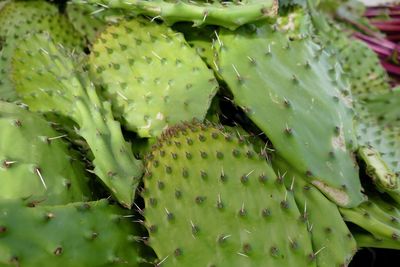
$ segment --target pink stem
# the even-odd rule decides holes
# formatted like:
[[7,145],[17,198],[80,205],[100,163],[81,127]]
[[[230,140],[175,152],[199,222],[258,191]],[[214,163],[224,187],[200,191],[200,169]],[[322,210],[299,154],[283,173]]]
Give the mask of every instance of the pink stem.
[[393,64],[391,64],[385,61],[381,61],[382,66],[386,69],[386,71],[392,74],[399,75],[400,75],[400,67]]
[[396,49],[396,44],[386,39],[378,38],[371,37],[367,35],[365,35],[359,32],[354,32],[353,35],[354,36],[357,38],[369,43],[372,43],[382,47],[392,50]]
[[380,30],[382,31],[389,32],[399,32],[400,30],[400,25],[393,25],[383,24],[379,24],[371,23]]

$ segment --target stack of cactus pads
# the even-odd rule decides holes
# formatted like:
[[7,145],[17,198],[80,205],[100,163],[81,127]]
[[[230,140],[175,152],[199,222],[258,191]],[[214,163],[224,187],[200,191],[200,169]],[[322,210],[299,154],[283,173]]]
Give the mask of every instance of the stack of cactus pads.
[[351,39],[345,25],[336,23],[332,14],[341,1],[245,0],[241,1],[91,0],[52,1],[38,0],[8,0],[0,2],[0,266],[36,267],[59,266],[67,267],[132,266],[232,267],[253,266],[279,267],[283,266],[346,267],[361,248],[400,249],[400,88],[393,87],[376,54],[361,42]]

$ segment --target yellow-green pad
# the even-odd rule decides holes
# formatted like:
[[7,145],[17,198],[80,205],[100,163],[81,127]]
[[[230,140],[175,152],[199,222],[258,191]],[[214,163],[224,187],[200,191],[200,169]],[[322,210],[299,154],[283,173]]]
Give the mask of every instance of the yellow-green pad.
[[129,129],[136,132],[142,137],[152,137],[157,136],[167,127],[183,121],[195,118],[200,120],[204,119],[213,97],[217,90],[217,83],[212,73],[198,55],[185,41],[182,34],[175,32],[166,26],[142,19],[123,21],[118,25],[108,27],[99,37],[93,46],[92,52],[90,56],[90,72],[95,81],[104,87],[104,95],[112,101],[113,108],[117,116],[121,117],[124,125]]
[[77,32],[78,32],[91,44],[95,41],[99,33],[110,23],[114,23],[119,20],[123,19],[123,13],[117,10],[107,10],[103,7],[99,6],[81,5],[67,1],[66,14],[70,22],[73,26]]
[[271,167],[253,149],[243,138],[239,138],[220,128],[198,124],[187,124],[169,128],[165,132],[149,156],[146,164],[147,174],[144,179],[145,224],[151,234],[148,243],[155,251],[162,266],[241,266],[316,266],[309,233],[292,195],[286,190],[281,176],[276,176]]
[[61,43],[66,47],[77,50],[82,50],[83,41],[80,35],[76,32],[68,21],[65,16],[59,14],[57,6],[44,1],[9,1],[0,11],[0,38],[2,43],[0,50],[0,99],[7,100],[16,100],[17,96],[12,86],[9,78],[11,69],[11,59],[15,46],[24,39],[27,34],[38,32],[45,32],[51,35],[56,41]]
[[93,165],[95,166],[94,172],[123,206],[131,208],[135,191],[142,175],[142,163],[135,158],[131,149],[131,145],[124,140],[119,122],[115,121],[111,109],[110,102],[102,102],[99,98],[93,84],[89,80],[86,72],[82,71],[71,54],[64,50],[50,39],[42,35],[35,35],[20,44],[13,58],[13,79],[16,85],[16,89],[22,99],[32,110],[44,112],[55,112],[73,119],[79,126],[77,133],[85,139],[94,155]]

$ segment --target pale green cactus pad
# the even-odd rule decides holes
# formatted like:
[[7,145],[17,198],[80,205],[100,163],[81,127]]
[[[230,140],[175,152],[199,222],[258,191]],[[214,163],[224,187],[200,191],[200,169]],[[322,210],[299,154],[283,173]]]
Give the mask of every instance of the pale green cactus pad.
[[121,204],[127,207],[132,205],[135,190],[142,175],[142,163],[134,157],[129,143],[124,140],[120,125],[113,117],[110,103],[101,101],[98,96],[94,87],[89,80],[85,72],[80,72],[71,55],[52,42],[52,40],[42,35],[35,35],[22,42],[17,48],[13,58],[13,79],[18,93],[21,97],[23,102],[29,106],[32,110],[44,112],[57,112],[74,120],[79,126],[78,134],[86,140],[95,158],[93,162],[95,167],[94,172],[108,188]]
[[85,176],[84,165],[80,162],[78,157],[74,157],[74,153],[69,151],[68,144],[62,139],[65,137],[56,132],[46,120],[40,116],[15,105],[4,102],[0,102],[0,175],[1,179],[0,194],[0,199],[25,199],[30,202],[36,202],[46,204],[64,204],[73,201],[84,201],[89,199],[91,194],[87,184],[88,180]]
[[161,25],[141,19],[121,22],[118,26],[109,26],[99,37],[94,45],[90,58],[90,68],[92,77],[105,87],[104,94],[111,99],[116,114],[122,117],[123,123],[129,129],[135,131],[142,137],[153,137],[157,136],[167,127],[177,123],[195,118],[200,120],[204,119],[211,101],[217,90],[218,85],[212,73],[198,55],[185,41],[182,34],[173,31],[165,25]]
[[292,32],[282,32],[269,24],[249,26],[234,32],[224,30],[220,31],[218,45],[220,73],[231,90],[234,97],[233,101],[244,110],[249,117],[270,139],[278,154],[316,186],[333,201],[342,206],[355,207],[363,201],[357,167],[353,154],[356,142],[353,129],[353,113],[350,92],[347,84],[341,77],[340,65],[332,64],[327,51],[316,44],[306,35],[299,35],[295,39]]
[[286,190],[281,177],[276,175],[267,163],[245,140],[216,127],[199,124],[186,124],[176,126],[165,131],[147,158],[147,174],[144,179],[145,224],[150,234],[148,244],[155,250],[162,266],[316,266],[315,257],[307,227],[291,193]]

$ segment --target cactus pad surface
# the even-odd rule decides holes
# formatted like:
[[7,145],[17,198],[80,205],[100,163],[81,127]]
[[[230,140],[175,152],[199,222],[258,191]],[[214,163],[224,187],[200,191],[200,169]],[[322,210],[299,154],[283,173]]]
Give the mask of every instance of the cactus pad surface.
[[67,143],[63,141],[64,137],[55,131],[46,120],[40,116],[15,105],[4,102],[0,102],[0,174],[1,180],[0,195],[0,199],[25,199],[30,202],[37,202],[47,204],[64,204],[73,201],[82,201],[87,200],[90,196],[90,192],[85,175],[84,165],[69,150]]
[[327,196],[333,201],[342,206],[356,206],[363,201],[357,167],[353,157],[353,151],[356,142],[353,129],[353,119],[350,92],[347,84],[341,77],[341,70],[339,66],[331,63],[328,52],[316,44],[306,34],[294,39],[290,30],[286,33],[278,30],[272,25],[264,24],[257,27],[245,27],[235,32],[220,31],[218,44],[220,73],[233,93],[235,104],[241,107],[255,124],[268,136],[279,155],[303,174]]
[[43,35],[35,35],[26,40],[18,47],[13,59],[13,79],[16,85],[16,89],[22,99],[32,110],[46,112],[57,112],[74,120],[79,126],[78,133],[87,141],[95,158],[93,163],[95,167],[94,172],[123,206],[130,207],[133,201],[134,192],[142,174],[142,163],[134,157],[129,143],[124,140],[119,123],[113,119],[110,102],[102,102],[99,98],[93,84],[89,81],[87,74],[77,68],[72,56]]
[[149,157],[146,165],[148,174],[144,177],[145,223],[150,233],[149,244],[155,251],[164,266],[315,266],[310,239],[305,222],[301,220],[301,215],[291,194],[287,192],[280,176],[276,175],[264,159],[259,156],[245,140],[213,126],[207,126],[195,123],[176,126],[165,131]]
[[24,39],[27,34],[37,33],[41,33],[45,32],[51,35],[56,41],[64,44],[64,46],[77,50],[81,49],[83,43],[81,37],[73,28],[66,18],[58,13],[58,8],[54,5],[44,1],[12,1],[6,3],[0,11],[0,38],[1,42],[0,51],[0,99],[7,100],[16,100],[17,96],[10,80],[11,60],[12,55],[15,48],[20,41]]
[[74,203],[62,206],[44,206],[28,207],[21,201],[10,201],[0,201],[0,266],[30,266],[34,267],[45,266],[63,266],[67,267],[84,266],[90,267],[107,266],[139,266],[139,244],[136,237],[138,231],[129,219],[129,214],[116,205],[110,205],[106,199],[94,202],[86,202]]
[[197,54],[185,41],[181,34],[173,31],[164,25],[144,20],[123,21],[118,25],[108,27],[99,37],[94,45],[90,58],[90,68],[92,77],[105,87],[104,94],[113,101],[113,107],[117,115],[121,117],[127,128],[136,132],[143,137],[154,137],[159,135],[167,126],[195,118],[200,120],[204,119],[218,85],[212,73]]

